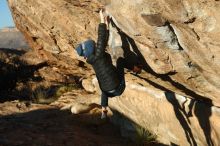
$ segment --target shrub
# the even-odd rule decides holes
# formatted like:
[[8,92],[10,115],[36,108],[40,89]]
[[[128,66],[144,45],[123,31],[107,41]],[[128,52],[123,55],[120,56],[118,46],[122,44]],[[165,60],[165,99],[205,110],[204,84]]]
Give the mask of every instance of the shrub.
[[148,145],[152,143],[155,143],[156,141],[156,135],[153,134],[149,131],[144,128],[137,125],[134,125],[136,130],[136,135],[135,140],[138,145]]
[[75,84],[67,84],[65,85],[59,86],[56,91],[55,94],[56,97],[60,97],[62,95],[67,92],[69,92],[73,90],[75,90],[79,88],[79,85]]
[[31,98],[32,101],[36,103],[47,103],[49,102],[45,99],[48,99],[48,93],[46,89],[40,87],[40,88],[35,89],[32,93]]

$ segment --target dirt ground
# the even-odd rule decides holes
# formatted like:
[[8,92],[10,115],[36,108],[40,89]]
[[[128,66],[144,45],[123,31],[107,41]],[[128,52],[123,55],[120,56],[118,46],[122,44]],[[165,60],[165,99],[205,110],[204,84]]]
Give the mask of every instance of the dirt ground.
[[15,101],[10,102],[0,103],[0,146],[122,146],[135,145],[128,140],[121,137],[119,129],[113,125],[107,120],[104,121],[100,119],[100,109],[97,108],[87,113],[77,115],[73,115],[69,110],[63,111],[54,106],[39,104],[32,104],[23,102]]

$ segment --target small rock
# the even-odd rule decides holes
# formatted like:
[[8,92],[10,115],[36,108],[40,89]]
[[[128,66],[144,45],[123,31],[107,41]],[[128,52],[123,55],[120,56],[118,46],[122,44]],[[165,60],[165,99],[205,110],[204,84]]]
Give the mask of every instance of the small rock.
[[90,93],[92,93],[96,92],[96,88],[95,87],[90,79],[86,79],[82,80],[82,85],[85,90]]
[[84,113],[90,111],[93,107],[89,105],[81,103],[74,103],[76,104],[72,105],[71,109],[71,113],[75,114]]

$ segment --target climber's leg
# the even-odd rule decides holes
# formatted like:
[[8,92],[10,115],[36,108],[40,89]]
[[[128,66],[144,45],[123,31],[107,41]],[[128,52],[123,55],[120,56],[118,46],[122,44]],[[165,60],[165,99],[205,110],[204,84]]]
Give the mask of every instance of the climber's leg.
[[103,92],[102,91],[101,98],[101,106],[103,107],[107,107],[108,105],[108,96]]
[[107,113],[108,101],[108,97],[103,91],[101,95],[101,100],[102,112],[101,119],[105,119],[107,117]]

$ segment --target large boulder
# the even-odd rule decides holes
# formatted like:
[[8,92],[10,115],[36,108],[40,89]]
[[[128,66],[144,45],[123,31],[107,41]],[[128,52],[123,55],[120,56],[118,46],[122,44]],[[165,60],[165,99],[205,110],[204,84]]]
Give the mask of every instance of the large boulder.
[[[217,69],[220,69],[220,24],[220,13],[218,13],[220,6],[220,1],[205,0],[165,0],[116,0],[95,0],[93,1],[83,0],[8,0],[17,28],[22,32],[32,48],[41,55],[42,59],[46,59],[56,61],[52,54],[57,54],[64,56],[63,59],[70,57],[74,60],[79,59],[74,50],[76,44],[88,38],[97,39],[97,26],[99,22],[98,15],[99,8],[105,7],[111,17],[115,27],[110,27],[110,39],[109,44],[112,57],[123,44],[124,39],[128,44],[125,51],[132,51],[143,65],[143,70],[141,74],[137,75],[126,73],[126,79],[127,87],[123,95],[110,101],[110,106],[122,113],[130,119],[158,135],[158,140],[167,144],[173,143],[183,145],[220,145],[220,128],[218,124],[220,121],[220,99],[218,96],[220,92],[220,74]],[[87,80],[92,80],[90,76],[92,73],[88,72],[86,76]],[[116,27],[122,31],[123,36],[118,33]]]

